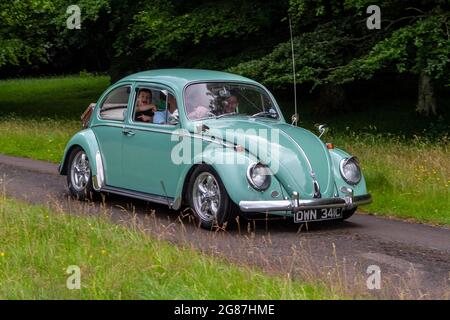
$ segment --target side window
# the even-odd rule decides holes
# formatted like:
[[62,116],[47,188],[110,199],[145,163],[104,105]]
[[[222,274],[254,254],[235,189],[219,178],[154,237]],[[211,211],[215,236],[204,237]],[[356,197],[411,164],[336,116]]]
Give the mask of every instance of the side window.
[[[169,118],[177,108],[175,97],[166,90],[163,90],[145,87],[140,87],[136,89],[136,99],[134,105],[133,121],[138,122],[158,124],[169,124]],[[166,108],[166,102],[167,104],[167,111]]]
[[124,121],[125,117],[125,112],[127,108],[131,87],[129,86],[124,86],[115,89],[109,93],[100,108],[100,118],[105,120],[109,120]]

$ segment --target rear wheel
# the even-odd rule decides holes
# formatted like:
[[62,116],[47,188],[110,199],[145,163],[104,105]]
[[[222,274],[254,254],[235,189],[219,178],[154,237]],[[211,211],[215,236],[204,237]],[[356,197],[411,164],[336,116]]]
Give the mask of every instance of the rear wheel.
[[92,181],[92,177],[91,170],[89,162],[87,155],[83,149],[78,147],[73,150],[70,155],[68,165],[67,182],[69,191],[72,196],[80,200],[91,199],[93,198],[95,192],[93,188]]
[[353,207],[355,208],[348,209],[343,211],[343,220],[345,220],[349,218],[356,212],[357,208],[358,207]]
[[221,227],[232,222],[238,212],[238,208],[237,207],[230,198],[218,174],[209,165],[199,165],[194,171],[189,181],[188,190],[188,198],[190,206],[198,223],[202,228],[211,229],[215,226]]

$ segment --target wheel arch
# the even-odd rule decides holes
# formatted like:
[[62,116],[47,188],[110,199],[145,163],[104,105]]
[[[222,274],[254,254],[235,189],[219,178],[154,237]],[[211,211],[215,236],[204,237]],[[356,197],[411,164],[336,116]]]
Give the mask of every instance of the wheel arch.
[[[59,173],[62,175],[67,175],[69,158],[71,153],[74,149],[79,148],[83,149],[86,153],[90,162],[92,176],[95,176],[99,174],[98,166],[102,166],[102,164],[99,164],[97,153],[101,154],[99,148],[95,135],[91,129],[85,129],[75,134],[70,140],[66,146],[59,168]],[[103,175],[103,172],[100,173]],[[101,163],[101,156],[100,161]]]
[[[274,200],[270,193],[276,190],[280,198],[284,195],[281,185],[275,176],[272,176],[271,186],[266,191],[257,191],[250,186],[247,177],[247,169],[249,165],[254,162],[253,158],[245,153],[236,153],[231,149],[205,150],[199,157],[192,159],[192,165],[186,168],[181,176],[180,182],[177,191],[177,196],[185,205],[187,202],[188,189],[189,182],[196,167],[202,164],[210,165],[220,178],[231,200],[238,205],[241,200]],[[214,161],[217,157],[217,152],[226,154],[231,152],[235,154],[237,163],[231,164],[222,164]]]

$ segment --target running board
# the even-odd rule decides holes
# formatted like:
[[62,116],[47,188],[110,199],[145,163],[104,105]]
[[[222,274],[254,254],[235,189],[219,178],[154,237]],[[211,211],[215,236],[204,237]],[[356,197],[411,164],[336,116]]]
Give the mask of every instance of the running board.
[[174,198],[173,198],[146,193],[119,188],[108,186],[103,186],[105,187],[101,188],[101,192],[107,192],[120,195],[138,199],[141,200],[158,203],[161,204],[169,204],[169,207],[172,208],[174,203]]

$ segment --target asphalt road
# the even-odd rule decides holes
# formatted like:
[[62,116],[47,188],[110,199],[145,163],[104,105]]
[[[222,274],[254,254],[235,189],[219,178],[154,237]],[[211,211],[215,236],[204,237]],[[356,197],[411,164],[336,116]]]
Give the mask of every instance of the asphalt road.
[[[241,219],[238,227],[226,231],[210,232],[197,228],[185,212],[169,210],[164,206],[107,194],[103,201],[92,203],[76,201],[68,197],[65,177],[58,175],[56,165],[45,162],[0,155],[0,188],[9,196],[33,203],[44,204],[71,214],[107,214],[115,223],[134,224],[157,238],[197,249],[207,254],[218,256],[236,264],[255,266],[269,273],[287,275],[292,278],[302,280],[319,279],[338,293],[348,296],[365,295],[381,298],[407,298],[422,299],[437,298],[450,299],[450,229],[419,224],[361,214],[357,214],[345,222],[323,223],[299,226],[290,221],[249,221]],[[368,266],[379,266],[381,273],[380,289],[367,289]]]

